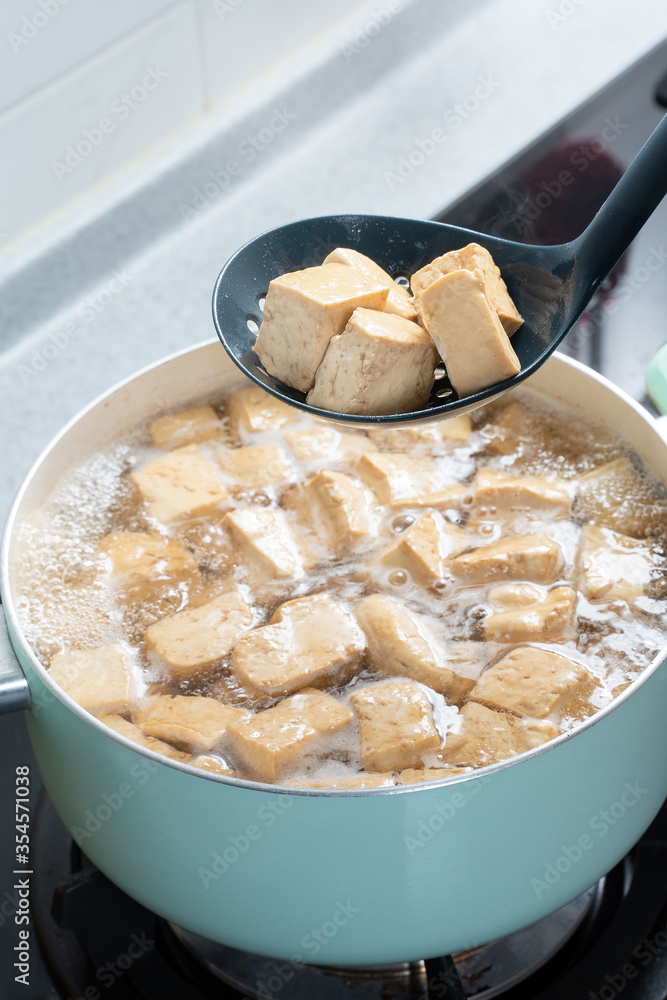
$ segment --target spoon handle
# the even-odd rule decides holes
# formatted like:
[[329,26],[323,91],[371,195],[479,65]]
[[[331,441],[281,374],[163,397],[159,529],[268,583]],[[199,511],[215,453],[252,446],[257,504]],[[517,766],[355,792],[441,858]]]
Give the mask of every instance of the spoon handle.
[[589,295],[599,286],[621,257],[642,227],[667,193],[667,115],[665,115],[629,166],[612,192],[585,231],[575,240],[573,245],[581,266],[580,276],[581,284],[580,292]]

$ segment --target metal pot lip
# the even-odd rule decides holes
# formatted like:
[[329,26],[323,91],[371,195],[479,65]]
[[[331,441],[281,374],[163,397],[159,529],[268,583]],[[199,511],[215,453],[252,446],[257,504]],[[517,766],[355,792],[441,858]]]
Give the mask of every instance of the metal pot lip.
[[[318,789],[283,786],[214,774],[171,759],[139,745],[105,726],[80,706],[54,683],[32,650],[21,628],[13,601],[9,578],[9,547],[19,508],[34,475],[45,458],[66,434],[100,404],[140,377],[183,356],[217,344],[215,337],[180,350],[146,366],[110,388],[77,413],[56,435],[42,451],[27,474],[10,509],[4,531],[0,551],[0,594],[11,637],[19,644],[22,652],[34,671],[52,694],[85,723],[126,748],[156,763],[205,780],[265,793],[330,798],[350,798],[416,793],[488,778],[500,772],[536,758],[566,743],[593,727],[623,705],[667,660],[667,643],[656,655],[653,660],[624,691],[605,708],[554,739],[512,758],[458,775],[427,782],[368,789]],[[654,418],[630,396],[603,376],[572,358],[557,352],[552,357],[597,382],[633,409],[660,438]]]

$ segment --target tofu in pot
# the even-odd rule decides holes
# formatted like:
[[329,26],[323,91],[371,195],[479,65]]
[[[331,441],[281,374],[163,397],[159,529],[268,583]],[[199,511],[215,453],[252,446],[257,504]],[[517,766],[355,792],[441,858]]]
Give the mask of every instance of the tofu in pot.
[[328,778],[305,778],[284,782],[289,787],[297,787],[327,789],[363,789],[394,786],[396,782],[392,773],[381,773],[369,774],[361,772],[356,774]]
[[170,413],[156,419],[149,426],[149,431],[155,445],[162,448],[171,449],[201,442],[205,440],[224,438],[226,434],[225,426],[211,405],[202,405]]
[[352,712],[332,696],[317,690],[306,689],[280,702],[273,707],[231,725],[229,732],[231,750],[247,770],[258,780],[271,783],[277,780],[282,770],[299,757],[313,750],[321,738],[341,730],[353,720]]
[[451,557],[469,546],[471,538],[464,529],[452,524],[436,511],[430,511],[423,514],[411,527],[404,531],[399,541],[384,552],[380,558],[383,565],[406,570],[415,581],[425,586],[429,586],[442,578]]
[[145,641],[149,649],[155,650],[175,675],[184,676],[210,666],[230,652],[242,634],[250,628],[253,622],[253,611],[241,595],[235,591],[222,595],[193,609],[187,609],[153,623],[145,632]]
[[478,244],[472,243],[459,250],[451,251],[428,264],[413,275],[411,281],[412,290],[418,302],[426,289],[436,280],[444,275],[463,269],[471,271],[478,270],[482,277],[484,292],[507,334],[511,335],[522,325],[523,320],[508,292],[500,271],[489,252]]
[[315,382],[315,375],[332,338],[342,332],[355,309],[361,307],[383,311],[389,294],[385,283],[368,277],[350,266],[332,263],[282,275],[270,281],[264,307],[264,316],[254,348],[267,372],[280,379],[287,385],[304,392],[311,391]]
[[292,470],[285,451],[276,445],[254,445],[228,449],[221,452],[219,460],[223,474],[228,481],[227,485],[231,492],[236,493],[240,491],[265,487],[278,487],[290,481],[292,476]]
[[472,419],[468,413],[439,421],[402,427],[378,428],[369,428],[369,434],[372,441],[383,451],[413,452],[415,448],[428,453],[441,454],[448,444],[456,445],[468,443],[472,430]]
[[136,690],[131,659],[127,651],[119,643],[83,650],[72,650],[55,654],[51,660],[48,674],[57,685],[84,709],[94,714],[121,714],[129,711],[135,702]]
[[578,518],[583,521],[592,522],[600,528],[608,528],[622,535],[638,538],[644,537],[646,531],[647,515],[656,502],[646,479],[627,457],[623,456],[596,468],[579,478],[575,507]]
[[275,579],[283,579],[302,576],[304,568],[302,558],[296,541],[283,511],[263,508],[238,508],[225,516],[223,523],[239,553],[239,561],[242,566],[247,566],[253,572]]
[[406,506],[422,497],[432,497],[441,493],[444,498],[451,489],[451,496],[456,498],[463,489],[445,473],[434,459],[428,456],[412,456],[400,453],[388,454],[372,450],[362,455],[356,465],[356,470],[361,478],[374,492],[381,503],[393,506]]
[[358,665],[365,647],[364,634],[354,618],[337,602],[326,596],[312,595],[283,603],[275,612],[269,624],[255,629],[239,640],[232,654],[231,665],[241,683],[272,696],[283,696],[307,686],[337,683],[347,679]]
[[305,464],[325,462],[328,464],[344,460],[353,461],[361,456],[364,452],[376,450],[376,446],[366,434],[341,432],[318,423],[296,428],[286,434],[286,442],[298,461]]
[[237,773],[223,758],[217,755],[205,754],[201,754],[194,757],[190,762],[191,766],[210,773],[222,775],[228,777],[236,777]]
[[523,646],[514,649],[497,663],[485,671],[469,695],[471,701],[479,702],[490,708],[539,719],[543,719],[555,712],[580,712],[585,696],[590,694],[596,682],[582,665],[564,655],[536,647]]
[[585,597],[593,603],[609,603],[623,600],[633,607],[638,598],[645,594],[659,563],[650,546],[643,541],[625,536],[606,528],[595,525],[585,525],[582,529],[578,557],[580,587]]
[[141,729],[128,720],[117,714],[102,714],[97,716],[99,721],[106,725],[114,731],[132,741],[138,745],[172,759],[185,763],[190,762],[190,753],[180,750],[161,740],[145,735]]
[[188,550],[180,542],[165,537],[156,532],[116,532],[102,538],[99,544],[99,550],[110,559],[112,573],[126,578],[122,585],[122,591],[128,600],[144,600],[163,588],[184,586],[191,591],[200,585],[200,576],[197,564]]
[[276,430],[297,420],[299,415],[294,408],[276,398],[258,385],[248,385],[231,394],[226,401],[226,409],[231,433],[238,439],[244,440],[248,435]]
[[426,288],[420,299],[420,310],[424,324],[444,362],[450,382],[461,399],[518,374],[521,369],[519,360],[510,343],[508,336],[484,293],[484,284],[479,271],[472,272],[464,269],[444,275]]
[[356,691],[351,695],[350,700],[359,721],[361,736],[361,755],[365,770],[377,772],[396,771],[423,766],[425,756],[439,748],[442,740],[433,720],[433,707],[422,688],[414,681],[399,681],[382,684]]
[[363,598],[355,608],[355,615],[365,634],[372,666],[378,671],[390,676],[406,677],[428,686],[447,697],[448,702],[456,704],[461,702],[466,694],[474,685],[475,681],[456,672],[448,661],[445,644],[436,641],[422,621],[423,617],[409,610],[400,601],[381,594],[373,594]]
[[229,494],[219,469],[200,453],[198,445],[186,445],[156,459],[150,463],[141,471],[131,476],[147,504],[150,515],[165,524],[187,517],[195,517],[209,512],[217,507],[228,506]]
[[307,397],[308,403],[319,408],[342,413],[376,415],[408,412],[426,407],[434,381],[437,353],[430,337],[420,326],[402,317],[370,309],[359,308],[354,311],[343,332],[332,338],[316,373],[314,385]]
[[232,724],[249,716],[248,711],[227,705],[213,698],[202,696],[158,695],[132,712],[131,719],[146,735],[171,742],[193,752],[211,751],[220,745]]
[[562,557],[559,546],[546,535],[508,537],[487,546],[483,546],[457,556],[451,560],[449,568],[453,575],[470,584],[478,584],[496,582],[503,580],[522,580],[543,583],[553,582],[558,576],[562,561]]
[[474,476],[474,504],[471,511],[471,517],[475,520],[483,520],[486,516],[504,518],[516,516],[548,515],[551,519],[570,518],[572,510],[572,498],[573,488],[571,484],[560,480],[549,480],[541,476],[515,476],[487,467],[481,467]]
[[484,620],[484,629],[486,640],[503,643],[542,642],[559,642],[568,640],[574,636],[574,617],[577,600],[576,592],[569,586],[559,586],[550,591],[545,597],[533,604],[528,604],[509,610],[502,610],[491,614]]
[[461,728],[459,733],[448,732],[440,757],[447,763],[476,768],[500,762],[539,746],[559,735],[558,729],[550,723],[521,719],[515,716],[495,711],[475,702],[469,701],[460,712]]
[[389,290],[384,312],[397,315],[409,320],[416,321],[417,315],[413,301],[408,289],[400,285],[378,264],[368,257],[355,250],[348,248],[338,248],[325,257],[324,264],[337,263],[352,267],[371,278],[384,282]]
[[346,474],[339,472],[321,472],[304,485],[296,488],[288,494],[283,503],[296,513],[302,525],[316,531],[319,536],[324,536],[328,545],[336,549],[351,546],[356,542],[365,538],[371,533],[373,526],[368,501],[363,491]]

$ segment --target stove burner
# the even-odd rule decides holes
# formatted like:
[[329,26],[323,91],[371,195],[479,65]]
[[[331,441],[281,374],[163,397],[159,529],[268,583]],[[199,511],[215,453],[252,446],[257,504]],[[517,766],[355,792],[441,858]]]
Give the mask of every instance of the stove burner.
[[[289,986],[289,1000],[311,1000],[315,997],[378,1000],[398,999],[413,1000],[441,995],[456,1000],[452,984],[458,984],[461,1000],[491,1000],[531,975],[565,945],[604,893],[605,878],[561,909],[531,926],[502,939],[453,956],[454,969],[441,967],[442,959],[377,967],[335,968],[287,963],[243,952],[215,943],[170,924],[175,935],[188,951],[219,979],[254,1000],[266,1000]],[[450,987],[448,993],[441,992],[444,986]]]

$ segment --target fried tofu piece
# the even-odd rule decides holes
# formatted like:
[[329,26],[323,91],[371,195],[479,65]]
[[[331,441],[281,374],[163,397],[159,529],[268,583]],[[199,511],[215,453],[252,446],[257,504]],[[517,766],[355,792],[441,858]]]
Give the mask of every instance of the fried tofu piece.
[[587,599],[593,603],[609,603],[623,600],[632,606],[645,592],[658,565],[658,559],[644,541],[635,539],[596,525],[586,525],[582,528],[578,556],[578,569],[580,580],[580,588]]
[[576,592],[569,586],[561,586],[553,589],[542,599],[534,603],[496,612],[488,616],[483,623],[486,640],[504,643],[540,642],[561,642],[573,637],[574,631],[574,616],[577,599]]
[[354,613],[366,636],[371,663],[375,669],[390,676],[406,677],[430,687],[435,691],[446,696],[449,703],[460,703],[466,694],[474,685],[475,681],[456,672],[448,660],[446,647],[441,643],[437,643],[429,633],[423,621],[424,617],[408,610],[400,601],[382,594],[373,594],[363,598],[357,605]]
[[484,293],[484,283],[480,271],[458,270],[439,278],[425,289],[419,300],[419,307],[424,324],[444,363],[450,383],[457,393],[462,398],[494,385],[519,373],[521,364],[499,319]]
[[461,487],[449,476],[445,473],[434,459],[428,456],[411,456],[404,454],[388,454],[376,451],[363,454],[357,463],[356,468],[360,477],[374,492],[381,503],[393,506],[405,506],[424,496],[432,497],[441,493],[445,496],[450,489],[454,497],[461,492]]
[[304,690],[280,702],[273,707],[232,724],[229,730],[229,736],[234,754],[244,766],[257,780],[275,782],[283,769],[298,757],[313,749],[319,739],[340,730],[352,721],[353,713],[339,701],[326,693],[311,689]]
[[146,748],[170,758],[185,763],[190,762],[190,753],[180,750],[161,740],[148,736],[136,725],[117,714],[101,714],[97,716],[98,720],[119,734]]
[[292,787],[316,788],[325,789],[364,789],[395,786],[394,774],[388,773],[367,774],[363,772],[326,779],[322,778],[304,778],[285,782],[285,786]]
[[156,621],[146,630],[145,639],[148,648],[154,650],[177,675],[185,676],[214,663],[229,652],[243,633],[253,624],[253,612],[239,592],[233,591],[222,595],[193,609],[188,609]]
[[203,405],[181,410],[161,416],[149,424],[149,432],[156,446],[171,449],[212,439],[223,438],[226,433],[225,426],[211,405]]
[[637,538],[644,537],[651,508],[656,502],[647,480],[627,457],[621,457],[594,469],[579,478],[576,510],[581,520],[592,522],[602,528],[608,528],[621,534]]
[[231,665],[241,683],[272,696],[286,695],[307,686],[338,682],[348,678],[359,662],[365,646],[364,634],[354,618],[337,602],[326,596],[317,594],[289,601],[281,605],[273,615],[270,624],[254,629],[238,641],[232,654]]
[[200,754],[189,761],[192,766],[211,773],[218,774],[229,777],[237,777],[236,771],[222,758],[216,755],[206,754]]
[[354,311],[342,333],[331,339],[315,376],[314,386],[307,395],[309,405],[336,412],[369,415],[402,413],[425,408],[428,404],[438,358],[432,339],[421,326],[399,316],[371,309],[358,308]]
[[454,575],[470,584],[479,584],[495,582],[502,580],[522,580],[543,583],[553,582],[558,576],[562,560],[560,547],[546,535],[527,535],[506,538],[487,546],[483,546],[457,556],[450,561],[449,568]]
[[225,449],[220,456],[220,464],[224,475],[233,482],[229,487],[232,492],[240,490],[279,486],[291,480],[292,470],[285,451],[277,445],[256,445]]
[[472,420],[469,413],[434,422],[390,428],[369,428],[369,434],[372,441],[382,450],[404,452],[412,452],[415,448],[439,454],[448,443],[464,444],[469,441],[472,430]]
[[424,756],[440,747],[442,740],[433,720],[433,707],[423,690],[417,683],[408,680],[381,684],[355,691],[349,698],[359,721],[361,737],[361,756],[365,770],[374,772],[395,771],[422,766]]
[[461,269],[472,271],[478,270],[481,274],[484,292],[507,334],[511,335],[522,325],[523,320],[508,292],[499,270],[490,253],[478,244],[472,243],[459,250],[454,250],[434,260],[413,275],[411,281],[412,290],[417,302],[428,287],[442,276]]
[[84,709],[94,714],[106,713],[119,714],[129,711],[135,701],[136,691],[130,656],[119,643],[84,650],[73,650],[55,654],[51,660],[49,671],[50,677],[75,701]]
[[254,348],[267,372],[295,389],[306,392],[313,388],[316,373],[332,337],[342,332],[355,309],[361,307],[384,310],[389,291],[385,283],[369,277],[346,265],[332,263],[285,274],[270,281],[264,307],[264,316]]
[[229,500],[229,492],[224,483],[220,470],[200,452],[198,445],[193,444],[178,448],[151,462],[141,471],[131,476],[147,504],[150,515],[159,521],[166,524],[184,517],[197,517],[223,505]]
[[452,524],[434,510],[423,514],[411,527],[404,531],[398,542],[393,545],[381,555],[380,560],[383,565],[405,569],[416,582],[427,586],[442,578],[450,558],[469,546],[471,538],[464,529]]
[[299,413],[292,407],[276,398],[258,385],[249,385],[232,393],[226,400],[226,410],[229,421],[230,430],[235,437],[242,439],[249,434],[276,430],[299,419]]
[[145,734],[174,743],[195,753],[214,750],[224,739],[230,726],[250,716],[248,711],[227,705],[213,698],[203,696],[157,695],[143,706],[135,709],[131,714],[132,722],[143,730]]
[[492,709],[504,710],[542,720],[554,712],[561,712],[568,710],[580,710],[583,697],[590,693],[596,682],[583,666],[567,657],[545,649],[523,646],[514,649],[497,663],[485,671],[469,695],[469,700],[481,703]]
[[192,589],[200,584],[200,576],[197,564],[188,550],[180,543],[154,532],[115,532],[100,539],[99,550],[110,559],[113,573],[127,578],[123,585],[122,592],[129,601],[143,601],[166,586],[178,587],[181,583]]
[[462,722],[460,733],[447,733],[444,747],[439,756],[447,763],[476,768],[497,763],[537,747],[559,735],[558,729],[549,722],[521,719],[513,715],[494,711],[476,702],[468,702],[460,712]]
[[368,535],[373,530],[368,501],[364,493],[346,474],[339,472],[321,472],[304,485],[297,487],[284,498],[284,505],[295,512],[301,524],[323,534],[329,546],[336,548],[348,546]]
[[456,767],[444,768],[425,768],[417,769],[411,768],[402,770],[398,776],[398,783],[403,784],[422,783],[451,777],[457,774],[465,773],[470,769],[466,768]]
[[353,461],[359,458],[363,453],[376,450],[376,446],[366,434],[340,432],[330,427],[319,424],[303,426],[285,434],[287,444],[299,462],[307,464],[325,461],[329,463],[342,460]]
[[301,554],[294,536],[290,530],[284,511],[264,508],[250,509],[235,509],[225,516],[223,523],[238,551],[240,564],[254,572],[276,579],[284,579],[301,576],[304,568]]
[[413,300],[407,288],[400,285],[379,265],[375,261],[355,250],[348,248],[337,248],[328,255],[323,262],[324,264],[335,263],[343,264],[352,267],[371,278],[384,282],[389,290],[388,296],[385,307],[385,312],[395,314],[408,320],[415,321],[417,316]]
[[481,433],[486,442],[486,449],[493,453],[503,455],[512,454],[519,451],[524,442],[534,442],[537,431],[535,414],[531,412],[529,408],[517,400],[513,400],[503,408],[500,412],[495,414],[492,420],[483,427]]
[[489,601],[496,610],[502,610],[516,608],[534,604],[542,599],[542,592],[529,584],[503,584],[493,587],[489,592]]
[[478,469],[473,482],[475,498],[472,514],[477,519],[483,518],[490,508],[495,508],[498,516],[527,515],[534,513],[548,513],[551,519],[571,517],[573,488],[571,484],[557,480],[549,480],[541,476],[517,476],[509,475],[488,467],[483,467]]

